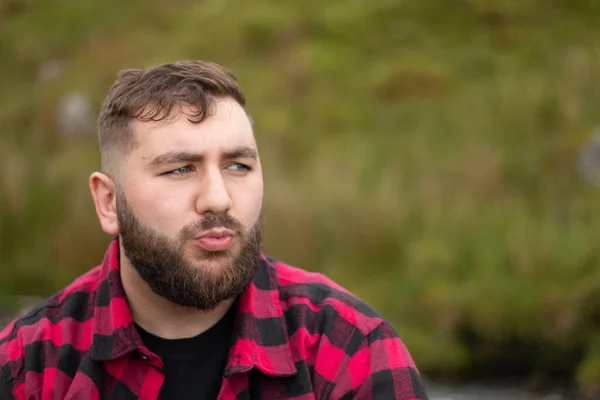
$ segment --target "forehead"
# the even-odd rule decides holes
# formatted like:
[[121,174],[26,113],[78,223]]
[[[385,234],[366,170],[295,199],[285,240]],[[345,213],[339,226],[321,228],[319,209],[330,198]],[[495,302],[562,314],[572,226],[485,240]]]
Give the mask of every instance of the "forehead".
[[191,106],[183,105],[174,109],[179,112],[162,121],[154,121],[144,122],[137,120],[133,121],[131,125],[132,132],[138,144],[135,152],[145,157],[172,151],[182,151],[203,153],[220,152],[241,146],[256,148],[256,144],[251,123],[246,111],[234,100],[228,98],[216,100],[203,122],[195,123],[188,120],[195,110]]

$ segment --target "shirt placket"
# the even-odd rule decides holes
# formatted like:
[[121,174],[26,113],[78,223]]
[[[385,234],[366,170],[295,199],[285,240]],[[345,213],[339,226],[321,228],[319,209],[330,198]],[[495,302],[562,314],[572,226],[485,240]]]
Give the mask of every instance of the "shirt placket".
[[245,371],[228,376],[224,376],[220,392],[216,400],[250,400],[249,386],[248,375]]

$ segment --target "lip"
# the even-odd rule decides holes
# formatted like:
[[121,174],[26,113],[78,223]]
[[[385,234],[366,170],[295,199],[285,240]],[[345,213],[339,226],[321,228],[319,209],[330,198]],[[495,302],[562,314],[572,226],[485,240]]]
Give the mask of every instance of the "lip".
[[215,252],[219,252],[228,250],[232,247],[233,243],[234,233],[226,229],[214,229],[206,232],[201,235],[194,240],[194,244],[208,251]]
[[204,238],[221,238],[227,236],[234,236],[234,232],[231,231],[227,229],[212,229],[195,238],[198,240]]

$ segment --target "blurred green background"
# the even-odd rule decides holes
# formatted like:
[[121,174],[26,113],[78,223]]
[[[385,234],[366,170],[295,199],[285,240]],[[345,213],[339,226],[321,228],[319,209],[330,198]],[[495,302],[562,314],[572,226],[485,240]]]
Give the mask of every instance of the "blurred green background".
[[529,387],[572,384],[580,394],[600,395],[600,228],[600,140],[592,136],[600,120],[600,8],[597,1],[377,0],[317,1],[231,0],[2,0],[0,10],[0,307],[10,311],[22,296],[48,296],[100,262],[109,239],[99,228],[87,184],[89,174],[100,167],[94,121],[104,96],[120,68],[143,67],[178,59],[209,59],[231,68],[239,77],[254,118],[265,172],[266,196],[266,251],[292,265],[325,273],[374,306],[390,320],[408,346],[423,374],[438,380],[467,381],[513,377]]

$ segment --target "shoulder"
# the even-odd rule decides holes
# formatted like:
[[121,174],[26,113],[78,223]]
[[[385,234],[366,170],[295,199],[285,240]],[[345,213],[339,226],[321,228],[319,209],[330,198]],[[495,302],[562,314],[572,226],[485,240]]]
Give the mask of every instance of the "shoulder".
[[323,274],[309,271],[285,263],[271,256],[266,257],[275,274],[283,310],[291,324],[304,322],[311,324],[317,324],[322,330],[335,325],[335,329],[358,331],[362,336],[366,336],[380,325],[386,322],[383,316],[370,305],[333,280]]
[[31,363],[39,363],[41,358],[58,353],[63,346],[75,346],[70,343],[77,343],[77,347],[85,347],[87,342],[85,332],[89,332],[91,340],[91,327],[88,323],[92,321],[94,309],[92,305],[97,284],[98,268],[95,268],[75,280],[68,286],[34,306],[28,311],[10,322],[0,333],[0,372],[8,381],[14,380],[25,371],[31,369],[44,369],[46,365],[27,365]]
[[372,398],[373,393],[378,392],[382,398],[423,399],[427,398],[418,370],[410,353],[400,337],[388,321],[368,304],[323,274],[311,272],[286,264],[272,257],[266,256],[272,271],[271,275],[276,277],[282,311],[286,322],[291,348],[296,358],[309,364],[316,375],[324,393],[329,393],[331,398]]

